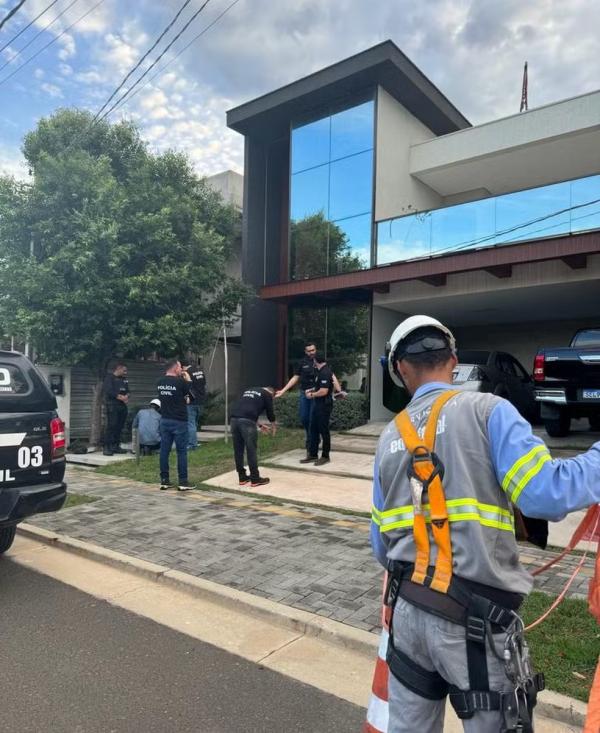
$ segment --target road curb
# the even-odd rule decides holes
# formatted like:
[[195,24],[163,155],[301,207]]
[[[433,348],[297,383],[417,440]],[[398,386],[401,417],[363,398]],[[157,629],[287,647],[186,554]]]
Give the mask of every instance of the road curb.
[[[342,623],[235,589],[151,562],[133,557],[83,541],[24,523],[18,526],[18,534],[61,549],[72,552],[98,562],[104,563],[171,586],[215,603],[230,607],[234,604],[254,616],[310,637],[314,637],[370,657],[375,661],[379,639],[378,635],[352,627]],[[587,705],[580,701],[549,690],[545,690],[538,694],[537,714],[569,725],[583,727],[587,711]]]

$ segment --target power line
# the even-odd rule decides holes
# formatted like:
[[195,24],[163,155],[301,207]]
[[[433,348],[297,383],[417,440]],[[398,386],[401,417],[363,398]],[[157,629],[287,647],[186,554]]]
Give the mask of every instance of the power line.
[[204,9],[211,0],[206,0],[200,7],[190,18],[179,32],[169,43],[156,59],[140,77],[136,81],[131,88],[124,93],[99,119],[101,120],[107,117],[122,101],[126,99],[129,95],[155,66],[187,29]]
[[162,74],[165,69],[172,63],[194,43],[211,28],[228,12],[241,0],[233,0],[211,23],[206,26],[182,48],[139,88],[125,100],[121,103],[117,109],[123,106],[129,102],[150,83],[155,79]]
[[40,49],[10,74],[0,81],[0,85],[14,77],[23,67],[27,65],[38,56],[57,41],[71,29],[93,12],[93,11],[106,0],[98,0],[98,2],[91,8],[63,30],[60,34],[55,37]]
[[17,53],[0,67],[0,71],[1,71],[14,61],[19,56],[31,45],[46,31],[68,11],[73,5],[80,0],[72,0],[72,2],[66,7],[51,21],[28,41],[22,48],[17,51]]
[[0,22],[0,31],[7,21],[17,13],[19,9],[23,6],[26,0],[19,0],[18,4],[11,10],[7,14]]
[[41,17],[52,7],[58,2],[58,0],[54,0],[34,18],[26,25],[15,35],[0,49],[0,53],[6,49],[10,45],[18,38],[27,30]]
[[103,105],[98,111],[94,117],[93,122],[97,119],[127,81],[135,72],[140,67],[143,62],[156,47],[176,22],[183,11],[192,0],[185,0],[173,18],[160,34],[152,45],[142,56],[134,66],[133,66]]

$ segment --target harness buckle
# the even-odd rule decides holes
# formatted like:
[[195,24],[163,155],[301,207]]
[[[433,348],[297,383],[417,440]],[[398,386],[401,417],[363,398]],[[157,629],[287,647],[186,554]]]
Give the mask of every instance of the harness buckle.
[[484,644],[486,635],[486,624],[484,619],[474,616],[467,616],[466,632],[466,636],[468,640]]

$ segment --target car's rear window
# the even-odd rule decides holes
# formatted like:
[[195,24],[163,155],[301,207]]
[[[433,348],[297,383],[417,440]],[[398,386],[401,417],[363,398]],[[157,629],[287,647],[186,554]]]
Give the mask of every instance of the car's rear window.
[[580,348],[600,348],[600,329],[587,329],[587,330],[578,332],[573,339],[572,346]]
[[33,388],[31,383],[21,369],[15,365],[0,362],[0,399],[17,395],[25,395],[31,393]]
[[486,365],[488,361],[490,352],[478,350],[458,350],[458,360],[460,364],[465,364]]
[[19,355],[13,356],[0,356],[0,413],[46,411],[56,409],[56,401],[47,384],[31,363],[25,358]]

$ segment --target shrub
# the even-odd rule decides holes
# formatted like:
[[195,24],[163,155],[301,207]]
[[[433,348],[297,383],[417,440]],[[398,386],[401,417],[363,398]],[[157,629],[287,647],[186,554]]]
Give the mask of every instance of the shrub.
[[[365,394],[357,392],[350,392],[344,400],[335,400],[331,418],[331,430],[345,431],[367,423],[368,407],[368,400]],[[301,426],[298,414],[298,404],[299,396],[297,392],[287,393],[282,397],[274,401],[277,422],[284,427],[297,428]]]

